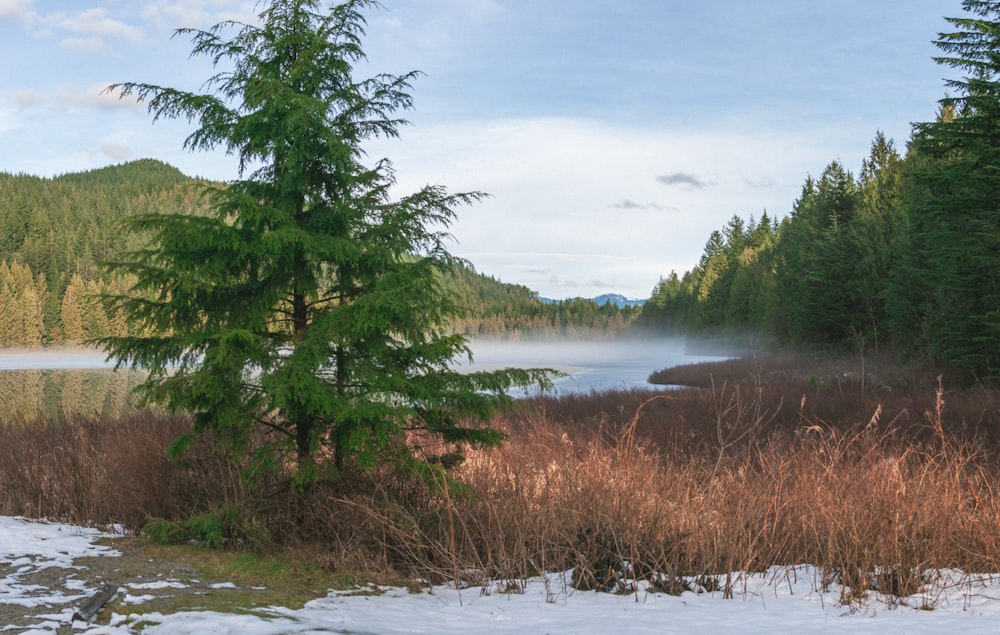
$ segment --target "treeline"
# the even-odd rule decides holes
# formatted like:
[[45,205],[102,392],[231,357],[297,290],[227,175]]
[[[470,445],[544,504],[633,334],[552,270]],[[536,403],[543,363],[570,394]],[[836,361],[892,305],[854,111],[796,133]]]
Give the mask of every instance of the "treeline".
[[936,120],[914,125],[904,157],[879,133],[856,178],[835,161],[816,179],[808,178],[789,216],[776,225],[769,221],[744,223],[735,216],[722,231],[712,234],[699,265],[682,276],[672,274],[657,285],[640,322],[652,325],[701,329],[747,330],[766,334],[781,343],[855,348],[858,352],[890,345],[917,360],[952,369],[971,382],[1000,380],[1000,118],[1000,44],[995,35],[1000,2],[962,2],[968,17],[945,19],[956,31],[940,34],[935,43],[943,54],[934,61],[962,72],[963,78],[945,82],[953,96],[942,99]]
[[1000,139],[986,153],[984,145],[968,146],[959,137],[968,133],[970,112],[945,107],[935,123],[917,127],[904,156],[879,132],[857,178],[835,160],[816,178],[808,177],[790,215],[778,222],[764,213],[759,220],[732,217],[722,229],[712,233],[697,266],[679,277],[675,271],[659,281],[637,322],[641,325],[706,333],[764,337],[773,344],[854,350],[869,355],[889,346],[918,361],[947,365],[971,380],[996,379],[1000,373],[1000,240],[996,172],[1000,164]]
[[903,204],[904,163],[891,142],[879,132],[857,179],[838,160],[830,163],[818,178],[808,177],[790,215],[778,222],[765,213],[757,220],[733,216],[722,229],[712,232],[697,266],[680,276],[674,272],[657,283],[641,317],[640,324],[699,331],[765,334],[780,343],[833,346],[882,345],[889,336],[887,313],[897,290],[891,270],[907,250],[907,220]]
[[[94,338],[127,334],[129,327],[122,315],[110,313],[98,298],[103,294],[123,294],[131,288],[134,280],[106,275],[100,264],[115,260],[117,254],[140,247],[140,240],[120,231],[120,221],[136,212],[176,212],[201,213],[206,208],[200,193],[205,182],[185,176],[176,168],[155,160],[143,160],[49,179],[32,176],[0,173],[0,347],[36,347],[52,345],[77,345]],[[521,285],[507,284],[458,265],[443,282],[469,310],[456,329],[471,336],[510,339],[570,337],[607,337],[619,333],[640,314],[637,308],[620,309],[613,305],[600,306],[590,300],[574,300],[551,304],[543,303],[533,291]]]
[[613,337],[624,332],[640,314],[640,308],[631,306],[622,307],[609,303],[600,304],[588,299],[573,299],[556,302],[542,302],[536,292],[522,285],[504,283],[491,276],[484,275],[467,266],[458,266],[451,272],[447,283],[468,309],[468,316],[457,325],[458,330],[472,337],[516,340],[602,338]]
[[71,346],[80,345],[92,338],[129,334],[129,329],[123,315],[117,312],[110,314],[99,299],[102,293],[122,294],[131,288],[132,280],[115,276],[111,280],[93,279],[86,281],[75,272],[60,293],[51,288],[44,274],[34,275],[28,265],[0,260],[0,347],[32,348],[50,344]]

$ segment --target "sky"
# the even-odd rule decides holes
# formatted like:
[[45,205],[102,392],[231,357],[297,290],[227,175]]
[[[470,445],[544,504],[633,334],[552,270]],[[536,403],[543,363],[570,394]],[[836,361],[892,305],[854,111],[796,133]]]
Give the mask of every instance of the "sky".
[[[958,0],[385,0],[382,8],[367,12],[366,63],[358,67],[359,77],[422,71],[413,86],[414,105],[400,139],[366,144],[369,159],[392,159],[401,196],[428,184],[490,194],[484,202],[459,210],[450,251],[469,260],[478,271],[557,299],[615,293],[646,299],[661,276],[695,267],[710,233],[732,217],[787,216],[806,179],[837,159],[856,175],[877,131],[883,131],[904,152],[912,123],[932,120],[954,70],[935,64],[933,38],[949,28],[943,17],[964,15]],[[182,146],[194,123],[152,119],[143,105],[102,92],[111,82],[140,81],[199,92],[213,70],[208,59],[190,58],[191,40],[171,35],[179,27],[207,28],[225,19],[252,21],[259,10],[256,0],[0,0],[0,171],[49,177],[142,158],[160,158],[188,174],[226,181],[238,177],[236,162],[222,151],[189,153]]]

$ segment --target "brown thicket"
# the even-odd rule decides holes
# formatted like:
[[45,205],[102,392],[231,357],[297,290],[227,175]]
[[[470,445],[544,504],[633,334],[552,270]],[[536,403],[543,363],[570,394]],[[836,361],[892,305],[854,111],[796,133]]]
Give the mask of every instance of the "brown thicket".
[[[166,460],[164,448],[191,425],[186,418],[141,410],[114,421],[87,420],[0,428],[0,513],[91,523],[119,523],[135,531],[152,518],[176,520],[222,508],[230,510],[231,523],[264,527],[272,542],[311,548],[331,567],[439,579],[470,577],[503,581],[512,589],[531,574],[573,567],[579,587],[621,589],[620,574],[651,576],[666,590],[679,590],[693,580],[731,592],[738,591],[739,574],[784,564],[812,563],[856,593],[871,589],[898,594],[917,589],[929,571],[949,567],[975,571],[1000,571],[1000,464],[998,438],[1000,392],[984,388],[951,391],[936,381],[865,389],[851,376],[835,380],[749,373],[700,388],[661,392],[631,391],[530,399],[497,423],[511,435],[501,448],[465,451],[459,464],[426,473],[422,481],[389,466],[370,472],[346,470],[340,479],[299,491],[275,480],[248,485],[241,479],[241,466],[216,456],[208,443],[195,447],[182,464]],[[439,447],[426,449],[428,455],[456,458]],[[294,497],[308,497],[308,505],[288,503]]]

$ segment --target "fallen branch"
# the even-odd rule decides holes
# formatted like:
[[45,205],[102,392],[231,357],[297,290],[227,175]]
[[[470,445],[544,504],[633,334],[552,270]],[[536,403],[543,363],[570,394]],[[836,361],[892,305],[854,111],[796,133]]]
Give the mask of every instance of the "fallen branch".
[[105,584],[81,607],[74,612],[73,619],[87,622],[91,621],[94,617],[108,601],[117,594],[119,587],[112,584]]

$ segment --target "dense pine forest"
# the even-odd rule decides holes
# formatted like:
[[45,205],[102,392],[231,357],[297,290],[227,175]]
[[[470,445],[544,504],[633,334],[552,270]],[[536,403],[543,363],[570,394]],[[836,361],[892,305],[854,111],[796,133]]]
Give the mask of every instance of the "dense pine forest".
[[779,221],[765,213],[758,218],[733,216],[721,229],[711,233],[697,266],[681,275],[673,272],[658,282],[637,323],[655,328],[727,335],[735,339],[751,337],[778,346],[805,346],[821,350],[852,350],[863,356],[893,350],[915,361],[947,367],[970,381],[995,380],[1000,374],[1000,210],[997,197],[1000,144],[993,130],[1000,103],[983,95],[997,93],[1000,83],[972,83],[973,94],[964,100],[946,100],[935,122],[916,126],[904,156],[879,132],[857,176],[835,160],[818,177],[807,178],[789,216]]
[[136,247],[118,228],[119,220],[138,211],[162,212],[186,209],[196,213],[201,205],[199,191],[201,183],[158,161],[147,160],[49,179],[0,173],[0,347],[33,347],[50,344],[77,345],[88,339],[126,331],[127,327],[120,315],[109,315],[98,298],[102,292],[126,290],[132,281],[103,274],[101,264],[112,260],[119,251]]
[[[150,159],[50,178],[0,173],[0,347],[75,346],[95,338],[126,334],[129,328],[122,316],[108,311],[100,299],[102,293],[119,294],[131,288],[134,280],[108,274],[102,264],[114,261],[118,253],[136,248],[138,239],[121,230],[121,220],[137,212],[173,212],[204,213],[206,204],[201,195],[204,182],[185,176],[175,167]],[[537,294],[524,286],[504,283],[473,270],[470,266],[457,266],[445,284],[462,299],[469,313],[455,328],[471,336],[512,339],[566,337],[604,337],[619,334],[639,315],[638,307],[623,308],[582,299],[549,304],[539,301]]]
[[968,0],[962,5],[972,16],[946,19],[955,31],[937,34],[938,62],[959,76],[945,81],[947,92],[933,121],[915,124],[904,154],[879,132],[856,177],[835,160],[816,178],[807,178],[789,216],[778,222],[764,214],[758,219],[735,216],[720,230],[712,232],[698,265],[680,277],[675,271],[658,283],[638,322],[659,328],[753,334],[781,344],[878,352],[889,347],[917,361],[950,368],[970,382],[996,380],[1000,375],[1000,166],[1000,75],[997,64],[997,3]]
[[455,268],[448,283],[469,308],[469,317],[459,325],[460,330],[470,336],[497,339],[605,338],[622,335],[641,313],[641,306],[617,306],[609,302],[598,304],[594,300],[578,298],[554,302],[540,302],[537,293],[522,285],[503,283],[491,276],[483,275],[466,266]]

